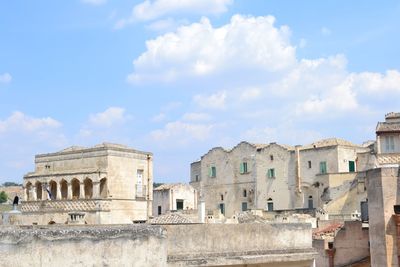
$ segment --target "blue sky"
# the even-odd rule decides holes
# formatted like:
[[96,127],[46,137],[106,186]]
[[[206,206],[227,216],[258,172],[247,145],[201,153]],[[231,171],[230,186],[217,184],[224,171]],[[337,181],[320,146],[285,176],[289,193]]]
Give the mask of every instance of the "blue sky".
[[189,164],[215,146],[231,147],[243,140],[260,143],[278,142],[292,145],[309,143],[317,139],[336,136],[357,143],[373,139],[376,122],[383,119],[385,113],[400,110],[400,3],[396,1],[348,1],[186,0],[111,1],[107,0],[39,1],[1,1],[0,7],[0,183],[7,181],[21,182],[24,174],[34,168],[34,154],[54,152],[72,145],[91,146],[105,141],[120,143],[154,153],[155,182],[189,181]]

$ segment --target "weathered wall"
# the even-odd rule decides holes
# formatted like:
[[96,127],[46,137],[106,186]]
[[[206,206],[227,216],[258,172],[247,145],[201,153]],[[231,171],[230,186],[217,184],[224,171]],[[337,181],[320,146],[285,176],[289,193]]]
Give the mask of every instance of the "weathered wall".
[[394,211],[393,206],[400,203],[399,178],[399,168],[380,168],[367,171],[368,213],[369,211],[369,232],[371,259],[371,264],[373,267],[384,266],[398,266],[397,257],[396,233],[395,224],[393,218]]
[[167,251],[166,246],[165,233],[160,227],[154,226],[132,226],[102,227],[69,227],[65,228],[51,227],[45,229],[35,228],[28,229],[0,227],[0,257],[2,266],[64,266],[68,267],[83,266],[167,266]]
[[218,224],[204,224],[202,225],[179,225],[163,227],[144,225],[87,226],[62,227],[58,226],[50,227],[0,227],[0,256],[2,266],[131,266],[155,266],[159,267],[168,266],[242,266],[287,267],[291,266],[302,267],[311,267],[315,253],[311,245],[311,227],[307,224],[242,224],[238,225]]
[[179,200],[183,200],[183,210],[192,210],[197,209],[197,191],[191,186],[187,184],[178,184],[165,184],[161,186],[153,191],[153,215],[158,217],[158,207],[161,206],[161,214],[164,214],[172,210],[177,210],[176,201]]

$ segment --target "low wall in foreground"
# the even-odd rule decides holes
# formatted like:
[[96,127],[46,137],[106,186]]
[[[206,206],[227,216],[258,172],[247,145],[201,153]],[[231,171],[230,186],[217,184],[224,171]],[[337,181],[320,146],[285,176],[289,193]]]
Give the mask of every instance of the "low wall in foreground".
[[312,246],[311,228],[309,224],[209,224],[187,225],[154,226],[145,225],[73,226],[6,226],[0,227],[0,256],[3,266],[155,266],[159,267],[168,266],[266,266],[270,267],[285,266],[311,267],[315,253]]

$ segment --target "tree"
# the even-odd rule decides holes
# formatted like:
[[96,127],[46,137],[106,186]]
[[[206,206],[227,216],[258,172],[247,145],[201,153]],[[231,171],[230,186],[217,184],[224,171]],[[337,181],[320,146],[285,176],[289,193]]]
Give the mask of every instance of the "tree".
[[154,189],[158,187],[159,186],[163,185],[165,183],[159,183],[153,182],[153,187]]
[[0,194],[0,203],[3,203],[7,201],[8,199],[7,194],[3,191],[1,191]]
[[20,186],[22,185],[14,182],[6,182],[4,183],[3,184],[4,187],[15,186]]

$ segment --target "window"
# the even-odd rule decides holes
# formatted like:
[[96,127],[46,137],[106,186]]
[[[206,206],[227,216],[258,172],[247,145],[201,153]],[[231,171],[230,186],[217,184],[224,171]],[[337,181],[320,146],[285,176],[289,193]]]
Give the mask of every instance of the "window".
[[311,196],[309,196],[308,201],[308,207],[309,209],[313,209],[313,197]]
[[220,203],[219,206],[219,207],[221,214],[225,215],[225,207],[224,203]]
[[274,156],[272,155],[270,155],[270,160],[273,161],[274,160]]
[[198,182],[199,180],[199,175],[195,175],[195,181]]
[[273,211],[274,207],[273,206],[273,202],[272,198],[269,198],[267,201],[267,210],[269,211]]
[[325,161],[324,162],[320,162],[320,174],[326,174],[327,172],[327,165]]
[[387,136],[385,139],[386,152],[394,152],[395,148],[394,140],[394,136]]
[[248,167],[247,162],[242,162],[240,165],[240,173],[243,174],[248,173]]
[[209,177],[214,178],[216,177],[216,167],[215,166],[211,166],[209,170]]
[[247,197],[247,190],[245,188],[243,191],[243,197]]
[[161,215],[162,213],[162,207],[160,206],[158,206],[158,215]]
[[308,168],[311,169],[312,168],[312,164],[311,161],[308,161]]
[[184,200],[178,199],[176,201],[176,210],[183,210],[184,206]]
[[275,178],[275,171],[272,167],[271,169],[268,169],[268,173],[267,174],[268,178]]
[[222,194],[220,194],[220,200],[223,201],[224,201],[224,195]]
[[247,211],[247,202],[242,202],[242,211]]
[[355,172],[355,161],[349,161],[349,172]]

